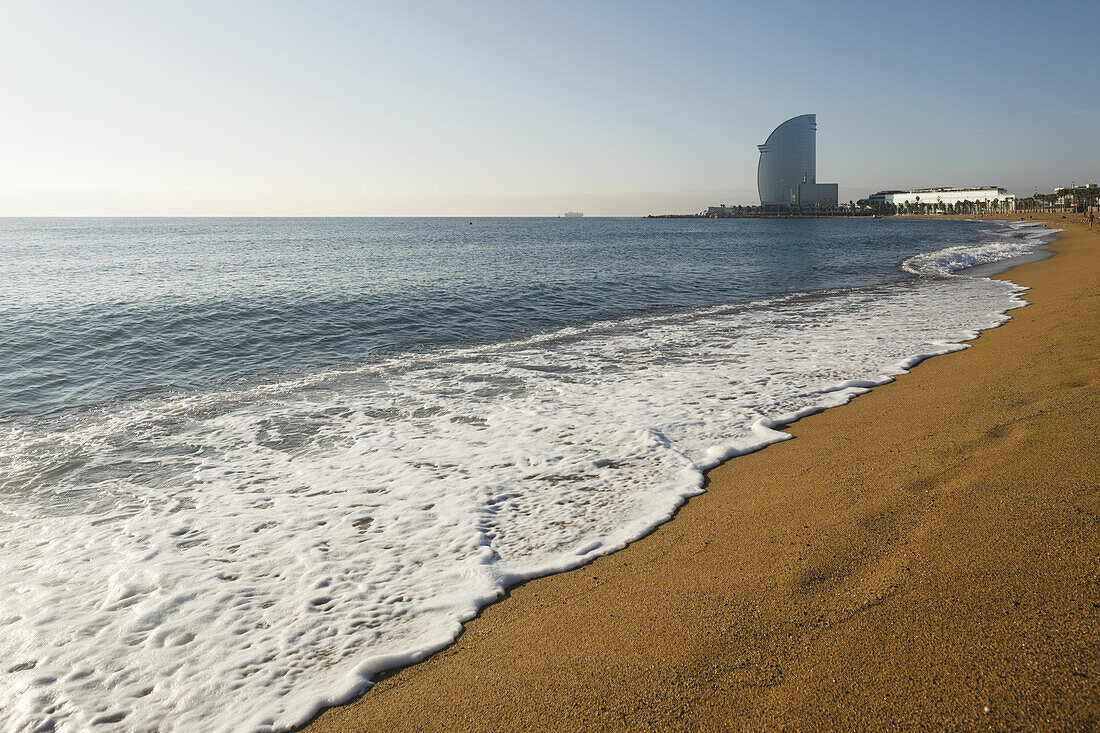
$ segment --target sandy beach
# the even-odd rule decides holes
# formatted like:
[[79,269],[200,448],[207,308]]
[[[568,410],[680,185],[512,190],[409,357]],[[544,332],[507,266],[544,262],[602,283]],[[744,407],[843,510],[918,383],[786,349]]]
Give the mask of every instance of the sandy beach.
[[672,520],[627,548],[576,570],[525,583],[479,615],[449,649],[384,679],[356,702],[324,712],[307,731],[686,729],[973,729],[1090,730],[1100,723],[1100,421],[1100,228],[1088,232],[1077,214],[1049,221],[1066,232],[1052,247],[1060,255],[1014,268],[1001,276],[1032,288],[1008,324],[982,334],[970,349],[925,361],[910,373],[843,406],[801,420],[788,428],[794,439],[733,460],[710,472],[707,492],[690,500]]

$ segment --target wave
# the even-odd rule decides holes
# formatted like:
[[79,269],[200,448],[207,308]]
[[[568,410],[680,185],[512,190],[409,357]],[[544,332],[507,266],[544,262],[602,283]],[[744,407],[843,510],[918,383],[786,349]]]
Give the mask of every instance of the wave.
[[970,244],[954,246],[915,255],[906,259],[900,266],[903,271],[918,275],[951,275],[965,269],[1001,261],[1032,252],[1050,241],[1057,230],[1049,230],[1039,223],[1008,222],[1008,235],[999,233],[977,245]]

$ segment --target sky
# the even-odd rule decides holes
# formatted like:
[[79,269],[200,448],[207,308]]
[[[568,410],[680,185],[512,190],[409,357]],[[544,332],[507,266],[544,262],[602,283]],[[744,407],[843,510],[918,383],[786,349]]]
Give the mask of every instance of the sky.
[[616,216],[695,212],[713,204],[756,204],[757,147],[780,122],[798,114],[817,114],[818,182],[837,182],[845,202],[884,188],[1002,185],[1019,196],[1100,177],[1100,1],[1089,1],[757,2],[523,2],[201,2],[62,2],[0,2],[0,216],[554,216],[569,210]]

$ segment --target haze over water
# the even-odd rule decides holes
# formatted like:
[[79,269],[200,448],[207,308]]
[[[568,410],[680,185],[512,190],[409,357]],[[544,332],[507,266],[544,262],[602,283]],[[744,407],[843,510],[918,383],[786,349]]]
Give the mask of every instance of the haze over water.
[[0,223],[0,452],[0,594],[10,601],[0,616],[0,727],[223,729],[284,727],[364,687],[371,674],[435,650],[455,636],[462,622],[514,581],[574,565],[621,546],[669,516],[718,460],[783,437],[772,428],[786,419],[847,400],[929,354],[951,351],[1019,302],[1012,284],[946,273],[1032,250],[1044,235],[1031,227],[971,222],[547,219],[22,219]]

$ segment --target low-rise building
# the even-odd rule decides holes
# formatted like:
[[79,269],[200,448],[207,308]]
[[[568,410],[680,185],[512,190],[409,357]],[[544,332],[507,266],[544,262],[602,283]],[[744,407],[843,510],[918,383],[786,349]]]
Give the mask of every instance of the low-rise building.
[[897,207],[929,206],[934,210],[947,210],[949,206],[956,208],[960,205],[986,210],[1011,211],[1015,209],[1015,197],[1004,188],[992,186],[969,188],[951,188],[947,187],[881,191],[870,196],[866,201],[872,206],[881,206],[890,205]]
[[1054,193],[1057,197],[1055,204],[1064,209],[1094,205],[1100,197],[1100,185],[1093,183],[1086,185],[1078,185],[1074,184],[1068,187],[1055,188]]

